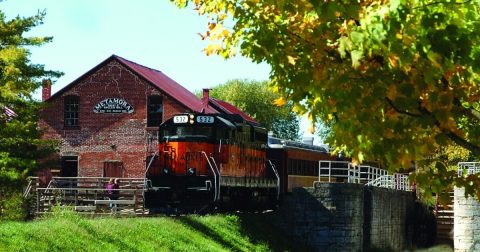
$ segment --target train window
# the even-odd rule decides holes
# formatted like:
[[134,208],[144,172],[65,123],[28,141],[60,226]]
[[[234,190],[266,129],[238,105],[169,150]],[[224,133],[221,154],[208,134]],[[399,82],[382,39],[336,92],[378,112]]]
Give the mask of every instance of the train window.
[[191,127],[177,127],[175,135],[180,136],[194,135],[193,134],[193,128]]
[[202,136],[211,137],[212,135],[212,128],[210,127],[194,127],[188,126],[182,127],[184,126],[181,126],[177,127],[167,128],[163,130],[163,136],[167,137],[170,136]]

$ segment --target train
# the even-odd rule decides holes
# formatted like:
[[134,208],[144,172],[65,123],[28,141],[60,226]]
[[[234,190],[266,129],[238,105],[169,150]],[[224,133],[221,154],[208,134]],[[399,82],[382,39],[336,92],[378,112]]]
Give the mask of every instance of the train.
[[325,148],[276,138],[269,136],[266,129],[236,114],[183,113],[175,115],[161,124],[158,133],[158,150],[149,162],[145,173],[144,206],[152,212],[157,211],[161,212],[170,211],[201,212],[212,208],[243,210],[263,210],[276,208],[283,198],[293,187],[304,186],[312,186],[313,181],[318,178],[318,160],[335,160]]

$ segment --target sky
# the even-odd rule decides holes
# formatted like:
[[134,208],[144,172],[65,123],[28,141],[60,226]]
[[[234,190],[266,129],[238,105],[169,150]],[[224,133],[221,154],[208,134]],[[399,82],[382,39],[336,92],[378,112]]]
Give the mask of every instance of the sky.
[[31,59],[33,63],[43,64],[49,69],[62,71],[65,75],[58,79],[52,89],[53,93],[71,82],[113,54],[161,71],[191,91],[214,86],[235,78],[244,78],[258,80],[268,80],[270,68],[266,63],[258,65],[243,57],[227,60],[217,56],[206,56],[202,50],[206,44],[198,34],[206,31],[207,19],[198,15],[192,8],[180,9],[168,0],[139,0],[135,1],[111,0],[83,0],[79,1],[67,0],[4,0],[0,5],[1,10],[10,18],[17,16],[32,16],[40,10],[46,10],[46,16],[43,24],[31,30],[27,35],[53,36],[53,41],[43,46],[31,49]]
[[[62,71],[64,75],[56,80],[52,88],[52,94],[64,87],[113,54],[117,55],[145,66],[159,70],[192,92],[222,84],[231,79],[267,80],[271,69],[267,64],[257,64],[241,56],[231,59],[225,60],[219,56],[206,56],[202,50],[206,45],[206,41],[202,41],[198,33],[206,32],[208,19],[199,15],[190,7],[181,10],[168,0],[139,0],[135,1],[119,0],[2,0],[0,7],[9,20],[16,16],[33,16],[39,11],[46,11],[44,23],[32,29],[27,35],[36,36],[53,36],[53,41],[40,47],[31,48],[31,62],[45,65],[46,69]],[[306,132],[307,123],[302,119],[301,132]],[[40,99],[40,90],[33,97]]]

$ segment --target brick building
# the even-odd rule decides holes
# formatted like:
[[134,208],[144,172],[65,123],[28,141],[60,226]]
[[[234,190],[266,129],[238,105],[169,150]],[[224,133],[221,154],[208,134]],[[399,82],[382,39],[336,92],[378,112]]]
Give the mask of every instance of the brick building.
[[[157,144],[157,129],[159,124],[177,113],[205,110],[208,114],[218,112],[212,106],[204,106],[196,96],[161,72],[135,63],[115,55],[113,55],[56,93],[52,95],[49,83],[45,82],[41,97],[48,106],[42,112],[39,124],[45,130],[44,138],[60,140],[60,150],[57,158],[58,164],[51,169],[52,173],[62,176],[121,177],[143,177],[148,158],[155,153]],[[204,101],[212,100],[207,97]]]

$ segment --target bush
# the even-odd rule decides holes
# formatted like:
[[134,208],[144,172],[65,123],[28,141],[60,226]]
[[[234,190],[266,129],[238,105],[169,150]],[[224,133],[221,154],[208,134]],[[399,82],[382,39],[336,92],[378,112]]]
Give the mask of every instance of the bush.
[[26,207],[22,192],[20,191],[11,191],[9,192],[2,192],[0,198],[0,220],[24,220],[27,215]]

